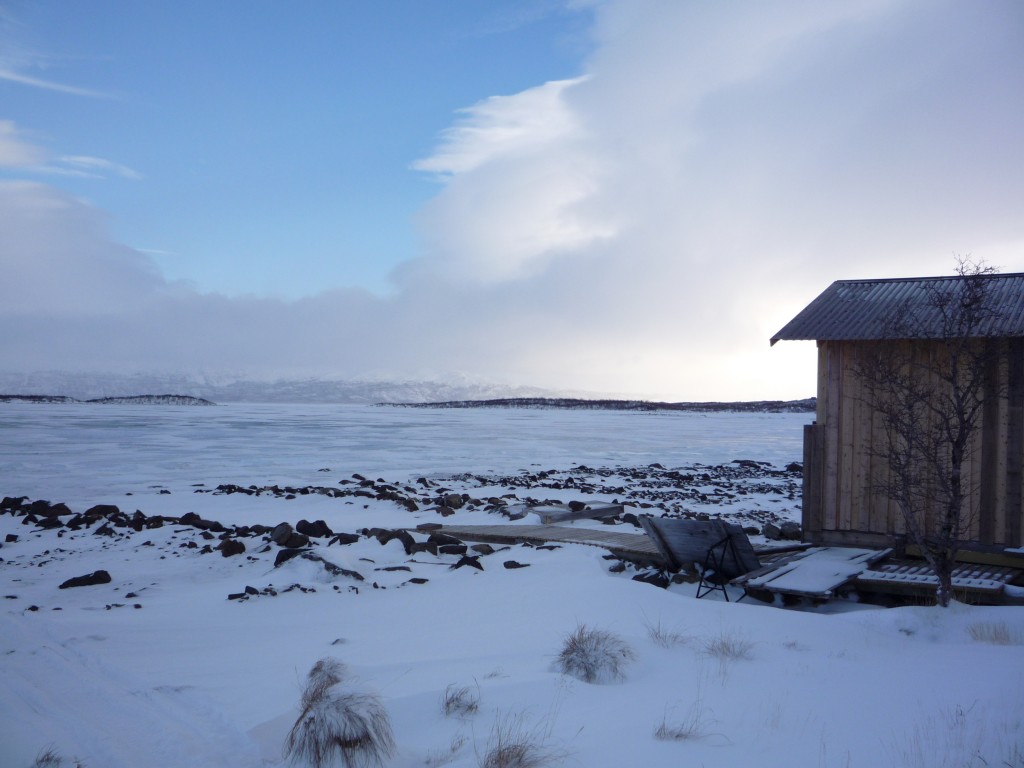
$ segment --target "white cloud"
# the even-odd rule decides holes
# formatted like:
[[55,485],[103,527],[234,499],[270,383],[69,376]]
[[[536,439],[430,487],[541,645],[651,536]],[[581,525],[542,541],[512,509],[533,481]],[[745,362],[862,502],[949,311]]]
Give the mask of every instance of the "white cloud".
[[1011,271],[1024,271],[1024,103],[1024,5],[994,0],[979,14],[973,5],[945,0],[856,3],[787,2],[736,4],[640,0],[612,0],[596,6],[595,49],[579,77],[484,101],[464,111],[418,169],[439,175],[444,185],[420,216],[424,250],[397,273],[397,295],[387,300],[340,289],[296,302],[224,299],[163,281],[145,256],[110,242],[101,213],[39,184],[0,188],[0,283],[19,287],[0,309],[10,333],[0,334],[0,357],[7,365],[198,369],[351,376],[457,371],[513,383],[693,399],[801,397],[814,392],[813,344],[768,345],[768,338],[834,279],[951,272],[954,253],[971,253]]
[[34,166],[44,161],[47,154],[40,148],[24,140],[21,136],[14,122],[10,120],[0,120],[0,168],[22,168]]

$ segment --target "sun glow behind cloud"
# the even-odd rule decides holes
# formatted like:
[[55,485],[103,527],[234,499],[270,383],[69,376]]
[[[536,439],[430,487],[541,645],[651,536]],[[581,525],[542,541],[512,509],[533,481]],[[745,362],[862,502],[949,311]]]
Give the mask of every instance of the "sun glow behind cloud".
[[[0,189],[0,279],[27,289],[0,310],[0,321],[13,330],[0,343],[5,366],[175,370],[245,370],[255,375],[396,376],[456,371],[492,380],[560,388],[688,399],[802,397],[813,393],[813,344],[768,345],[768,338],[833,279],[949,273],[955,253],[970,253],[1010,271],[1024,270],[1024,135],[1024,10],[1015,2],[991,2],[983,13],[963,2],[896,0],[850,3],[788,2],[745,5],[611,0],[595,6],[594,48],[579,77],[488,98],[461,111],[432,154],[413,163],[416,172],[435,175],[441,188],[418,217],[423,247],[394,273],[395,294],[383,298],[352,287],[338,287],[298,301],[226,299],[161,279],[148,256],[110,242],[102,213],[39,182],[9,181]],[[50,156],[8,123],[0,123],[0,163],[10,172],[44,164]],[[62,153],[64,170],[131,178],[139,174],[109,161]]]

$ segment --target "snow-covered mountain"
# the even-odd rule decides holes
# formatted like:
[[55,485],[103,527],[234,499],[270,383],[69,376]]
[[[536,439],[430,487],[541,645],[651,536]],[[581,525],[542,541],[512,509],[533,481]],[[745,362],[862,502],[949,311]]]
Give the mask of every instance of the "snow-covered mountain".
[[585,396],[587,393],[570,393],[523,386],[512,386],[461,379],[450,381],[389,381],[308,379],[284,379],[269,381],[184,375],[136,374],[128,375],[50,371],[28,373],[0,373],[0,394],[62,396],[81,400],[133,396],[144,393],[167,392],[201,398],[220,403],[239,402],[344,403],[364,404],[381,403],[413,403],[504,398]]

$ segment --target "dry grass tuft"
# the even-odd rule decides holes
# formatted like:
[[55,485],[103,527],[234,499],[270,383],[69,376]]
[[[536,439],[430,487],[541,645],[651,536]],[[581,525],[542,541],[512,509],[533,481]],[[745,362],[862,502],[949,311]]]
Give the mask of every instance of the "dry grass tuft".
[[441,708],[446,717],[456,716],[463,717],[475,714],[479,708],[479,688],[475,691],[468,686],[456,686],[454,684],[447,687],[441,701]]
[[523,715],[498,717],[488,738],[487,751],[478,762],[479,768],[543,768],[561,761],[565,754],[550,747],[547,742],[547,735],[525,728]]
[[664,628],[660,621],[656,624],[645,624],[649,637],[655,644],[665,648],[670,648],[689,643],[693,638],[682,633]]
[[723,662],[743,660],[748,660],[752,659],[753,643],[747,640],[740,638],[733,634],[723,634],[707,640],[704,644],[704,653]]
[[968,633],[973,640],[996,645],[1024,645],[1024,633],[1013,630],[1004,622],[981,622],[973,624],[968,627]]
[[439,768],[448,764],[454,760],[465,744],[467,740],[466,736],[461,734],[457,734],[446,749],[436,750],[429,752],[425,760],[425,765],[429,768]]
[[294,763],[305,763],[316,768],[321,768],[338,761],[347,768],[365,768],[369,766],[383,766],[385,759],[391,756],[395,748],[389,715],[376,694],[346,689],[343,685],[347,676],[344,665],[333,659],[322,659],[311,669],[301,698],[302,712],[290,732],[286,742],[286,756]]
[[[37,755],[30,768],[62,768],[66,765],[64,758],[52,748],[48,748]],[[72,761],[74,768],[85,768],[84,764],[76,759]]]
[[608,631],[590,628],[581,624],[565,640],[557,661],[557,666],[561,672],[588,683],[610,682],[624,678],[624,666],[637,657],[630,646],[618,636]]

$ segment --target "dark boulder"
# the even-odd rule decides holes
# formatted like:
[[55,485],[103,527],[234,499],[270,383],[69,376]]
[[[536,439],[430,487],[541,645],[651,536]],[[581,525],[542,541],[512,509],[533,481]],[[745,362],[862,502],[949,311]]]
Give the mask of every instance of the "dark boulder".
[[303,519],[296,522],[295,530],[300,533],[310,537],[320,538],[332,536],[333,532],[323,520],[319,520],[312,522]]
[[120,510],[118,506],[111,504],[99,504],[91,507],[83,513],[87,518],[91,518],[94,520],[111,515],[115,515],[120,514]]
[[224,539],[216,549],[220,550],[223,557],[228,557],[244,553],[246,548],[243,542],[237,539]]
[[112,579],[109,573],[105,570],[98,570],[93,573],[69,579],[62,583],[58,588],[61,589],[110,583]]
[[802,530],[800,525],[793,521],[786,521],[781,523],[779,527],[780,529],[781,538],[785,540],[798,541],[802,540]]
[[284,546],[285,544],[295,531],[290,524],[286,522],[282,522],[273,529],[270,534],[271,540],[278,545]]
[[658,572],[650,572],[638,574],[633,576],[633,580],[649,584],[662,588],[666,588],[670,585],[670,580],[664,573]]
[[484,570],[483,565],[479,562],[479,558],[474,556],[463,555],[457,563],[449,568],[452,570],[468,566],[482,571]]
[[289,548],[300,548],[308,546],[310,542],[309,536],[294,531],[288,538],[282,546]]
[[278,567],[295,557],[301,554],[303,550],[299,549],[293,549],[286,548],[279,550],[275,558],[274,567]]
[[460,545],[464,543],[461,539],[451,535],[437,531],[435,531],[430,534],[428,541],[440,545]]

